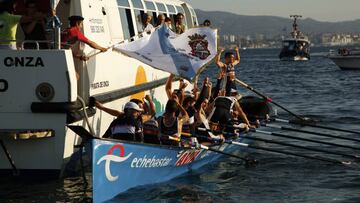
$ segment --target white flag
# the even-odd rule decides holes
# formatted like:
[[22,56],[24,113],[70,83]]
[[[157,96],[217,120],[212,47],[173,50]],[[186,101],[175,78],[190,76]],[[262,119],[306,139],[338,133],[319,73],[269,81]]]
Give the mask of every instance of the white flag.
[[178,35],[173,32],[166,26],[162,26],[149,35],[145,34],[145,36],[135,41],[118,45],[113,48],[123,53],[155,68],[169,72],[186,79],[192,80],[200,70],[203,67],[215,57],[217,53],[217,30],[206,27],[193,28],[186,31],[182,34]]

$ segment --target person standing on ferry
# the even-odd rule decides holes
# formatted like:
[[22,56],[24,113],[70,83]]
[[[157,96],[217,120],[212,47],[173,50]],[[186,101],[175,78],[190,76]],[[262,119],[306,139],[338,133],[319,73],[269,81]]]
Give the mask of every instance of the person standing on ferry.
[[[11,0],[0,0],[0,44],[0,49],[9,49],[16,50],[16,33],[17,27],[19,23],[27,23],[36,20],[38,20],[42,17],[37,15],[31,16],[24,16],[16,15],[12,14],[14,10],[16,4]],[[5,42],[1,42],[3,40],[5,40]]]
[[159,14],[157,18],[156,28],[157,28],[164,24],[165,22],[165,18],[166,18],[164,14]]
[[184,23],[183,22],[184,18],[184,14],[180,13],[179,12],[176,16],[175,29],[175,33],[180,34],[184,33],[186,29],[186,27]]
[[240,63],[240,57],[239,48],[237,47],[235,48],[236,56],[232,53],[234,52],[226,52],[225,55],[225,62],[221,62],[221,55],[225,50],[224,48],[220,48],[215,62],[216,64],[220,69],[222,71],[226,73],[226,82],[223,84],[225,84],[226,96],[229,96],[230,94],[230,90],[233,89],[237,90],[235,79],[236,79],[235,66]]
[[134,141],[142,142],[143,141],[143,137],[142,124],[138,119],[140,115],[143,110],[137,104],[133,102],[128,102],[127,104],[126,102],[124,109],[124,113],[119,116],[112,122],[107,130],[103,136],[103,138],[110,138],[123,140]]
[[[70,27],[65,30],[62,34],[61,39],[63,48],[72,48],[76,42],[80,41],[85,43],[91,47],[100,50],[101,52],[105,52],[109,49],[101,46],[85,37],[83,33],[81,31],[83,24],[83,22],[84,18],[80,16],[71,16],[68,18],[70,23]],[[73,53],[74,57],[85,61],[89,59],[87,57],[77,53],[77,52],[73,50]]]
[[[25,3],[27,13],[26,16],[44,16],[38,20],[34,20],[30,22],[26,23],[21,23],[21,26],[24,32],[25,36],[25,40],[38,41],[42,41],[46,40],[45,25],[45,15],[38,11],[36,2],[32,0],[30,0]],[[27,49],[36,49],[38,45],[34,42],[27,42],[25,43],[24,44],[24,48]],[[40,49],[48,49],[48,47],[47,43],[41,42],[38,43]]]
[[152,16],[147,14],[148,13],[145,13],[142,21],[143,24],[142,31],[140,31],[140,33],[144,33],[143,32],[148,34],[152,34],[151,33],[154,29],[153,25],[151,24],[152,18]]

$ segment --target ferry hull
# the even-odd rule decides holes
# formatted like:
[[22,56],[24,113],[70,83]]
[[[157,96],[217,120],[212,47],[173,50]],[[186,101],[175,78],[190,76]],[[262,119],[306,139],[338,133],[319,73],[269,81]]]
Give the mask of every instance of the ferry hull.
[[[117,195],[137,186],[159,183],[166,181],[192,170],[197,169],[220,158],[221,154],[202,149],[185,149],[174,147],[165,146],[147,145],[131,143],[126,143],[119,141],[101,140],[97,139],[92,141],[93,146],[92,150],[93,158],[93,202],[102,202],[113,198]],[[228,153],[245,150],[235,145],[224,144],[215,148]]]
[[308,61],[309,59],[308,57],[296,56],[293,56],[289,57],[281,57],[280,60],[283,61]]

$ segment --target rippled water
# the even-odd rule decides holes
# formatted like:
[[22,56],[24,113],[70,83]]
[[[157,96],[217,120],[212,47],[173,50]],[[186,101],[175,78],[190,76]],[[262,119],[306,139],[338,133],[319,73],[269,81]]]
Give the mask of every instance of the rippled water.
[[[252,150],[249,155],[260,162],[256,167],[247,167],[232,158],[225,158],[220,161],[193,172],[164,183],[136,188],[118,196],[110,202],[360,202],[360,167],[356,162],[350,166],[335,165],[307,159]],[[245,82],[262,92],[270,96],[279,103],[295,112],[319,120],[322,125],[351,129],[360,131],[360,71],[342,71],[328,59],[323,57],[328,50],[313,48],[312,53],[312,59],[307,62],[282,62],[277,59],[278,50],[274,49],[242,51],[241,64],[238,68],[238,77]],[[76,177],[53,181],[16,181],[0,180],[0,203],[5,201],[12,202],[32,202],[79,201],[84,197],[83,184],[81,177]],[[360,151],[329,147],[276,137],[267,137],[271,139],[324,149],[341,151],[348,154],[360,154]],[[310,155],[320,155],[322,154],[270,144],[258,143],[258,145]],[[357,146],[359,143],[346,142],[328,138],[299,134],[299,136]],[[303,128],[309,130],[314,130],[346,136],[360,138],[360,135],[354,135],[333,132],[310,128]],[[217,72],[217,68],[211,65],[203,75],[214,76]],[[322,155],[340,160],[347,160],[343,157]],[[88,188],[85,196],[91,197],[91,192]],[[279,110],[279,114],[286,118],[287,114]],[[251,93],[241,89],[242,94],[249,94]]]

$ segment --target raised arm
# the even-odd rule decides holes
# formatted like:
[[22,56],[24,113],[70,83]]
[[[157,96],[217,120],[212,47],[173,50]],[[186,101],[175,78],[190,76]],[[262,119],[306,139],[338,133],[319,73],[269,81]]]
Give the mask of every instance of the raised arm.
[[117,117],[121,115],[122,113],[123,115],[123,113],[117,110],[105,107],[104,105],[103,107],[103,104],[97,101],[95,101],[95,106],[99,109],[103,111],[104,111],[109,114]]
[[178,108],[180,112],[179,116],[178,117],[180,121],[181,119],[183,123],[184,122],[188,121],[189,117],[186,110],[184,108],[179,102],[177,102],[178,106]]
[[222,48],[219,48],[216,58],[215,63],[218,67],[218,68],[222,69],[224,66],[224,65],[221,61],[221,55],[224,51],[226,49]]
[[148,102],[149,104],[149,110],[148,114],[152,116],[155,116],[156,113],[155,106],[150,95],[146,95],[145,98]]
[[165,89],[166,93],[168,97],[168,99],[171,99],[172,97],[172,84],[173,78],[176,76],[173,74],[171,74],[166,82]]
[[240,54],[239,49],[237,46],[235,49],[235,54],[236,54],[234,63],[233,64],[234,66],[240,63]]

